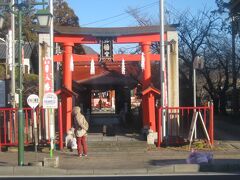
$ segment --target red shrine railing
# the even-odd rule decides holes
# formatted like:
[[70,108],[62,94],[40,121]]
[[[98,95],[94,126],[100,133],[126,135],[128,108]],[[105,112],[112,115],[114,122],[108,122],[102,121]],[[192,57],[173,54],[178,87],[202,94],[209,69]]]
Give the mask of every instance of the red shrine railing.
[[[14,146],[18,145],[18,109],[16,108],[0,108],[0,152],[3,145],[4,146]],[[36,113],[37,130],[38,142],[39,144],[48,143],[50,142],[50,122],[46,120],[46,115],[43,108],[37,108],[35,109]],[[23,108],[24,116],[24,144],[26,145],[35,143],[34,142],[34,113],[33,109],[29,108]],[[56,131],[56,144],[59,144],[59,148],[63,150],[63,141],[62,120],[62,112],[61,114],[62,108],[61,103],[59,103],[59,106],[57,111],[56,109],[55,116],[56,116],[58,120],[55,125]]]
[[[156,112],[157,121],[157,127],[158,137],[157,146],[159,147],[165,143],[166,145],[175,144],[181,144],[184,140],[188,139],[189,133],[191,126],[193,118],[194,112],[198,112],[200,113],[208,133],[211,145],[215,144],[214,143],[214,121],[213,104],[210,104],[210,106],[202,107],[164,107],[166,108],[159,107]],[[4,146],[16,146],[18,143],[18,117],[17,108],[0,108],[0,152],[3,145]],[[44,143],[49,143],[50,138],[49,127],[49,122],[46,123],[44,109],[40,108],[36,108],[36,117],[38,132],[38,136],[39,144]],[[34,143],[33,110],[30,108],[24,108],[24,125],[25,145]],[[62,110],[62,106],[60,101],[58,108],[55,113],[57,120],[55,126],[56,130],[56,134],[55,143],[59,145],[60,150],[64,149],[63,148],[63,135]],[[206,138],[203,136],[201,124],[197,123],[197,131],[198,139]],[[162,112],[165,111],[167,115],[165,128],[166,132],[163,138],[163,125]]]
[[[198,112],[199,115],[196,120],[197,134],[196,132],[197,139],[207,139],[206,135],[204,132],[204,128],[200,121],[201,121],[201,117],[202,119],[207,131],[209,138],[210,144],[213,145],[214,143],[214,115],[213,104],[210,104],[210,106],[198,107],[159,107],[156,112],[157,116],[157,129],[158,135],[157,146],[159,147],[164,144],[167,145],[173,144],[178,145],[183,143],[187,141],[189,141],[189,134],[193,125],[192,121],[194,120],[194,112]],[[164,123],[162,114],[165,110],[166,117],[165,115],[165,134],[163,134]]]

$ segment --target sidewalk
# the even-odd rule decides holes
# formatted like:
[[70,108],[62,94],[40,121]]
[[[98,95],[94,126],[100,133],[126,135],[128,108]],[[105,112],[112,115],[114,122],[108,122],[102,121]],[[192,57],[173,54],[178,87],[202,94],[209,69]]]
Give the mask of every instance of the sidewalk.
[[[57,168],[31,166],[17,167],[17,152],[0,152],[0,176],[11,176],[13,175],[18,176],[25,175],[23,176],[42,175],[52,175],[56,176],[63,175],[111,175],[144,174],[158,174],[181,173],[215,172],[240,172],[240,142],[224,142],[220,141],[215,143],[220,147],[218,150],[213,151],[214,155],[214,163],[206,165],[186,164],[186,159],[190,151],[171,148],[151,148],[139,141],[135,142],[131,140],[120,141],[117,143],[108,139],[103,142],[109,144],[108,148],[99,146],[103,143],[101,142],[94,143],[89,141],[89,152],[88,157],[84,157],[80,158],[76,156],[76,151],[72,152],[68,150],[54,152],[54,157],[59,157],[59,167]],[[38,152],[37,155],[33,152],[29,151],[25,151],[25,164],[42,161],[44,157],[49,157],[49,152]]]

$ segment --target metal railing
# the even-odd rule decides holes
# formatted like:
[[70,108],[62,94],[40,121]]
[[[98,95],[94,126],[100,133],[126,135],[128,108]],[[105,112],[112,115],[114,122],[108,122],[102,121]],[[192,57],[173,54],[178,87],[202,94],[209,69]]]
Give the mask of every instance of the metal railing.
[[[192,122],[194,119],[194,112],[198,112],[199,113],[201,117],[195,117],[198,118],[202,118],[205,127],[209,136],[209,141],[212,146],[214,143],[214,114],[213,105],[211,102],[210,106],[198,107],[159,107],[156,112],[157,116],[157,127],[158,137],[157,146],[159,147],[164,144],[166,145],[173,144],[179,145],[180,144],[184,142],[189,140],[189,135],[191,131]],[[206,139],[204,132],[204,128],[202,124],[197,121],[196,122],[196,133],[195,137],[198,136],[197,139]],[[163,123],[162,114],[164,111],[166,115],[166,122],[165,126],[163,126]],[[167,127],[165,128],[166,133],[164,136],[163,134],[163,127]]]
[[[14,146],[18,145],[18,117],[17,108],[0,108],[0,150],[2,146]],[[39,145],[47,143],[49,143],[50,138],[49,127],[49,120],[46,120],[46,116],[44,112],[45,110],[42,108],[36,108],[35,111],[36,111],[37,133],[38,138],[38,143]],[[24,116],[24,144],[26,145],[35,143],[34,142],[34,118],[33,109],[29,108],[23,108]],[[56,118],[57,120],[55,125],[56,129],[56,135],[57,135],[55,140],[57,144],[59,144],[61,150],[63,147],[63,142],[62,138],[63,138],[62,126],[62,122],[61,109],[62,111],[61,103],[59,103],[59,107],[56,114]]]

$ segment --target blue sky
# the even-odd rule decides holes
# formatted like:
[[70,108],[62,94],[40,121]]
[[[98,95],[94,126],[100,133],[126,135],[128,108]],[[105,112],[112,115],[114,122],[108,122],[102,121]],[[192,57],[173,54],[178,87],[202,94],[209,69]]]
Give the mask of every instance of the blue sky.
[[[91,27],[111,27],[128,26],[132,26],[136,25],[136,21],[125,12],[129,7],[134,8],[138,8],[141,13],[151,17],[157,20],[159,15],[159,0],[86,0],[66,0],[71,8],[73,9],[79,18],[80,22],[80,26]],[[189,10],[193,14],[197,13],[198,10],[206,9],[211,9],[216,7],[215,0],[164,0],[165,8],[170,9],[174,13],[173,16],[175,16],[181,12],[185,10]]]
[[[118,27],[137,26],[136,22],[126,11],[129,7],[133,8],[137,8],[142,14],[146,14],[147,18],[149,16],[157,22],[159,21],[159,0],[66,0],[71,8],[74,10],[79,19],[81,27]],[[182,12],[186,10],[190,11],[191,14],[196,14],[199,10],[216,8],[215,0],[164,0],[164,7],[172,11],[173,13],[172,17],[179,15]],[[118,49],[122,47],[128,48],[135,47],[137,44],[124,44],[120,45],[118,44],[114,44],[114,53],[117,53]],[[96,51],[99,52],[100,50],[99,44],[92,45],[87,45],[91,47]]]

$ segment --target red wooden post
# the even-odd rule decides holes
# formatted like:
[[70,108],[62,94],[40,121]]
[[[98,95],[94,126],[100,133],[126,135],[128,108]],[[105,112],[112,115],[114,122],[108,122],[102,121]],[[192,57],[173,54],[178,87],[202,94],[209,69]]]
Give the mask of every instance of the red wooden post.
[[58,119],[59,123],[58,121],[59,127],[59,149],[62,150],[63,148],[63,132],[62,117],[62,104],[63,103],[59,102],[59,104],[58,108],[59,106],[58,111]]
[[[150,93],[151,94],[147,94],[143,95],[142,100],[143,100],[142,104],[143,110],[143,125],[145,126],[149,126],[149,128],[156,132],[155,112],[155,100],[154,95]],[[151,41],[146,41],[141,44],[143,53],[144,53],[145,57],[145,68],[143,72],[143,77],[142,82],[143,86],[143,90],[147,89],[151,84],[151,68],[150,51]]]
[[10,134],[9,137],[10,135],[9,140],[11,144],[12,142],[12,136],[13,128],[12,121],[11,110],[7,110],[8,112],[9,118],[10,116],[9,121],[9,132],[8,133]]
[[[1,125],[0,130],[0,153],[2,150],[2,131],[3,133],[2,129],[3,130]],[[1,113],[1,109],[0,111]]]
[[[72,90],[72,73],[70,67],[71,61],[72,51],[74,44],[70,42],[67,42],[63,44],[64,48],[63,59],[63,86],[69,90]],[[65,133],[70,129],[72,125],[71,122],[72,102],[72,96],[66,95],[68,94],[63,93],[62,98],[62,107],[63,115],[62,113],[63,118],[64,130]]]
[[4,143],[7,143],[7,129],[6,116],[6,112],[4,109]]
[[212,101],[210,104],[210,117],[209,130],[210,134],[209,132],[210,140],[211,144],[214,145],[214,106]]

